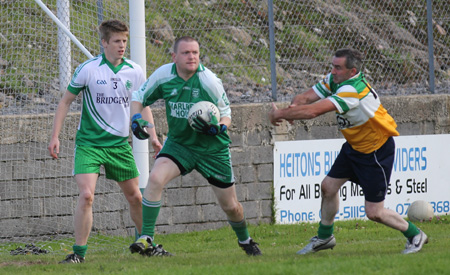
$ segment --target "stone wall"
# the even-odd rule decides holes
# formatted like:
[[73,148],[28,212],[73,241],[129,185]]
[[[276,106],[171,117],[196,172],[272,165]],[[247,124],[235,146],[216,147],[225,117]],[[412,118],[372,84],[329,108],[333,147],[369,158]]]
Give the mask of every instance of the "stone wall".
[[[54,160],[49,157],[47,147],[52,125],[53,115],[18,116],[2,116],[0,122],[0,238],[15,238],[48,235],[72,235],[72,220],[78,192],[72,176],[74,137],[79,114],[70,114],[67,118],[64,129],[60,136],[62,149],[59,160]],[[237,180],[237,188],[238,198],[243,205],[247,219],[251,224],[272,222],[273,152],[273,143],[279,141],[342,138],[335,124],[334,114],[330,113],[313,120],[305,121],[298,121],[293,125],[285,123],[277,127],[271,126],[267,119],[267,112],[271,108],[269,102],[263,104],[232,105],[233,126],[229,130],[232,141],[232,160]],[[189,175],[175,179],[165,189],[162,200],[163,204],[157,224],[157,233],[167,233],[193,231],[218,228],[227,225],[226,216],[221,210],[209,185],[195,170]],[[385,97],[381,101],[397,122],[400,135],[446,134],[450,132],[450,96],[446,95]],[[122,235],[131,232],[133,225],[129,217],[127,204],[117,185],[101,176],[97,185],[94,206],[94,231],[109,233],[115,235]],[[164,109],[157,108],[153,110],[159,137],[164,138],[167,131]],[[288,103],[276,103],[282,108]],[[154,160],[150,157],[150,168]]]

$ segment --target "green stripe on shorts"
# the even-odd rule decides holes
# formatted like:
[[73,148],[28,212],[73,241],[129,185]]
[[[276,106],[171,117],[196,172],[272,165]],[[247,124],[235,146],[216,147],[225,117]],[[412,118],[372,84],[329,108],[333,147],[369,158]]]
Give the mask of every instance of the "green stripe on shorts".
[[106,178],[120,182],[137,177],[140,175],[133,156],[131,145],[127,144],[126,145],[114,147],[99,147],[81,146],[77,145],[75,149],[75,161],[74,174],[89,174],[93,173],[98,174],[100,173],[100,166],[103,165],[105,169],[105,174]]

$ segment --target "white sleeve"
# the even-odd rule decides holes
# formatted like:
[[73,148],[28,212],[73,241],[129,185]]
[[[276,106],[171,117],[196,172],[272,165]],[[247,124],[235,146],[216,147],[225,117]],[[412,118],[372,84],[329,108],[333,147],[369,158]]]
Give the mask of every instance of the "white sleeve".
[[204,88],[215,102],[214,102],[218,107],[220,113],[220,117],[227,117],[231,118],[231,110],[229,101],[223,86],[222,82],[213,72],[206,68],[205,70],[199,74],[200,82]]

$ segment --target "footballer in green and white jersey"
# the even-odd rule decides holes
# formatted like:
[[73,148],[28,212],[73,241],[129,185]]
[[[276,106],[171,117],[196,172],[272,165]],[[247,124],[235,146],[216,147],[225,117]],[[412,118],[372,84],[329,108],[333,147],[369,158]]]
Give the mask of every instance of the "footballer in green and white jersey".
[[115,67],[107,60],[104,53],[84,62],[77,68],[68,87],[68,91],[76,95],[83,92],[83,104],[81,116],[76,137],[76,144],[81,145],[107,147],[127,144],[127,140],[129,136],[130,118],[130,101],[132,91],[138,88],[145,80],[142,68],[136,63],[128,59],[124,58],[121,64]]
[[132,101],[138,101],[145,107],[150,105],[159,99],[163,99],[165,102],[166,114],[169,130],[167,138],[174,142],[185,146],[192,150],[207,153],[218,151],[228,146],[231,141],[226,131],[216,136],[210,136],[194,131],[190,126],[187,118],[189,110],[194,104],[200,101],[208,101],[214,103],[218,108],[220,113],[220,117],[227,117],[231,118],[231,113],[230,104],[220,79],[210,70],[200,64],[195,74],[186,81],[178,75],[175,63],[170,63],[162,66],[156,70],[138,90],[133,92]]

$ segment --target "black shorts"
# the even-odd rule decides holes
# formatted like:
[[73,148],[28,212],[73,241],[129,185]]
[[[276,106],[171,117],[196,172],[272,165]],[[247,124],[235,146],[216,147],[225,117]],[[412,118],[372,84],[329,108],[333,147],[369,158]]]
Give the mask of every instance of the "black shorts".
[[342,147],[340,152],[328,174],[329,177],[336,178],[347,178],[361,187],[364,193],[366,201],[373,202],[379,202],[384,201],[388,185],[390,180],[395,154],[395,144],[394,140],[391,136],[380,149],[368,154],[364,154],[354,150],[348,142],[345,142]]

